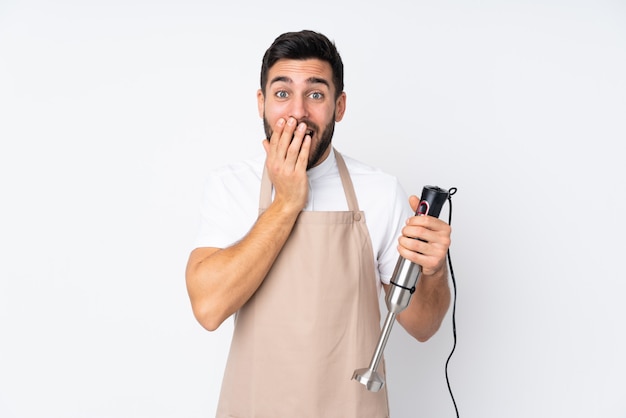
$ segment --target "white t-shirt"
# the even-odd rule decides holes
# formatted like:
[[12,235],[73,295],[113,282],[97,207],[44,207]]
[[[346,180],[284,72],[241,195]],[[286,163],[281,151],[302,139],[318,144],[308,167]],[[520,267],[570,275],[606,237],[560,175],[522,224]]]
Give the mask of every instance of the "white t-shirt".
[[[206,247],[225,248],[242,239],[252,227],[258,216],[258,211],[261,181],[265,159],[265,154],[256,158],[228,165],[211,171],[205,183],[200,228],[196,242],[196,247]],[[371,238],[378,281],[377,286],[380,291],[381,282],[388,284],[398,259],[397,241],[407,218],[413,215],[408,202],[408,197],[395,177],[343,155],[353,183],[360,210],[364,212],[366,224]],[[338,170],[334,150],[327,159],[307,172],[309,179],[309,199],[305,211],[346,211],[348,207]]]

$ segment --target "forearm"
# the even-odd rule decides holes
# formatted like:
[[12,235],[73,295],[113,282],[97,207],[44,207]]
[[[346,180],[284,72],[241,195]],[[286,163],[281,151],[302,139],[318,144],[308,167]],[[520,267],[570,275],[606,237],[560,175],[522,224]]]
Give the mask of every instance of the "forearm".
[[299,211],[275,201],[259,218],[248,234],[240,241],[232,246],[224,249],[213,249],[201,248],[194,250],[190,256],[186,272],[187,287],[194,314],[203,327],[209,330],[216,330],[222,322],[244,305],[261,284],[290,234],[299,212]]
[[418,340],[422,342],[426,341],[436,333],[440,326],[446,314],[449,307],[451,298],[448,280],[448,271],[445,266],[434,274],[429,276],[422,274],[419,279],[415,291],[407,308],[397,316],[398,321],[407,331],[411,335]]

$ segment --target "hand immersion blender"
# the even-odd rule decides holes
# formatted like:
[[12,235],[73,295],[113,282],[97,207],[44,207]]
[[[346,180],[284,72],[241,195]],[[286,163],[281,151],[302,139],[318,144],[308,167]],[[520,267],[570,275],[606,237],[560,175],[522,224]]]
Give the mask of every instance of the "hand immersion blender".
[[[386,299],[388,311],[375,352],[368,368],[356,369],[353,375],[353,379],[366,386],[369,391],[378,392],[384,385],[384,380],[376,371],[397,315],[408,306],[421,272],[421,266],[407,260],[400,256],[398,260],[392,277],[390,281],[390,287]],[[415,216],[422,216],[427,215],[438,217],[445,202],[449,195],[449,191],[435,186],[425,186]]]

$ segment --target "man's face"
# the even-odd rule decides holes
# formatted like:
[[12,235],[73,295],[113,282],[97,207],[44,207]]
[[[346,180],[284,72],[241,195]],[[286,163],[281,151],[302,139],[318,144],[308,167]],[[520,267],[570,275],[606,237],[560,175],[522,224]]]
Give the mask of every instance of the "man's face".
[[287,119],[292,116],[299,122],[304,122],[307,126],[307,131],[311,136],[311,150],[309,156],[308,168],[314,167],[323,161],[329,154],[335,123],[342,119],[345,111],[345,92],[335,100],[335,88],[332,81],[332,70],[329,63],[318,59],[296,60],[283,59],[276,62],[269,70],[265,97],[260,89],[257,94],[259,113],[263,119],[266,137],[270,138],[272,134],[272,128],[279,118]]

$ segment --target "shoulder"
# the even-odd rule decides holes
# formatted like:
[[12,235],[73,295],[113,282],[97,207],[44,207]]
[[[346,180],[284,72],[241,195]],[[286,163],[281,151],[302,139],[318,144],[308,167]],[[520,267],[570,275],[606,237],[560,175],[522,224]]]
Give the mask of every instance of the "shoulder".
[[398,221],[403,222],[411,213],[410,207],[408,203],[408,196],[397,177],[378,168],[350,157],[342,154],[351,177],[360,205],[366,212],[366,216],[369,216],[370,220],[378,222],[382,219],[388,219],[393,223]]
[[225,164],[221,166],[210,169],[207,175],[208,178],[224,179],[243,177],[255,177],[260,179],[263,171],[264,158],[260,155],[249,159]]
[[356,189],[360,189],[365,193],[373,192],[378,194],[383,193],[396,194],[401,187],[397,177],[376,167],[342,154],[351,177]]
[[201,209],[200,229],[196,239],[196,247],[204,247],[225,248],[241,238],[249,229],[258,214],[258,205],[260,186],[264,162],[263,158],[255,158],[228,164],[208,170],[204,184],[203,197]]
[[226,192],[233,193],[239,191],[246,191],[251,188],[258,190],[263,171],[264,163],[264,158],[260,156],[254,158],[226,164],[209,170],[206,176],[205,183],[205,187],[211,189],[222,189]]

